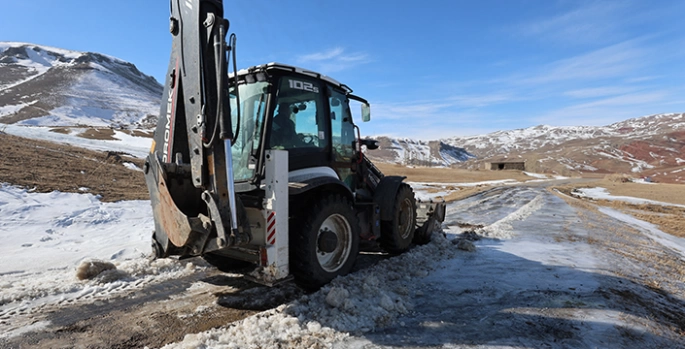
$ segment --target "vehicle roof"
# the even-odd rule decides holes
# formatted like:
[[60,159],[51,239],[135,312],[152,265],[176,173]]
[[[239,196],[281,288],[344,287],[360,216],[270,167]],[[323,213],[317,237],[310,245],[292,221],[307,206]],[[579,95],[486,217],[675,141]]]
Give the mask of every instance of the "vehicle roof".
[[[238,70],[237,75],[240,76],[256,73],[262,71],[266,72],[270,70],[280,70],[289,72],[293,72],[323,80],[324,81],[342,89],[348,94],[354,92],[348,86],[328,76],[303,68],[299,67],[276,62],[272,62],[270,63],[254,66],[244,69]],[[233,72],[230,76],[234,76]]]

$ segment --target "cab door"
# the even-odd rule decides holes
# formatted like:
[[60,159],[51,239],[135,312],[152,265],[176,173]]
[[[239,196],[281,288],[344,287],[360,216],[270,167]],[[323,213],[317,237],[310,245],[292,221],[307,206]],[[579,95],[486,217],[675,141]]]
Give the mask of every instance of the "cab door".
[[332,153],[333,167],[339,177],[350,189],[354,190],[356,184],[355,179],[356,177],[352,171],[353,165],[356,159],[355,145],[356,141],[354,125],[349,107],[349,102],[346,94],[341,91],[329,87],[329,99],[332,147]]

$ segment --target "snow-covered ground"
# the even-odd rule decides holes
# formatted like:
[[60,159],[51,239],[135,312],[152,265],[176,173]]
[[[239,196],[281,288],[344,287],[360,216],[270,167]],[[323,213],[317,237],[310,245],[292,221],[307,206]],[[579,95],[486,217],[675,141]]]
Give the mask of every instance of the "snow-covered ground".
[[[642,273],[654,274],[655,270],[624,257],[645,248],[683,263],[685,258],[671,246],[679,241],[656,241],[654,227],[646,228],[637,222],[577,209],[541,187],[501,186],[449,205],[443,228],[446,236],[439,235],[430,243],[335,280],[317,292],[204,333],[188,333],[183,341],[165,346],[169,348],[469,348],[506,348],[685,347],[676,325],[654,313],[652,302],[660,302],[674,310],[685,304],[685,286],[666,282],[684,275],[660,275],[664,279],[656,291],[639,283]],[[152,285],[168,279],[181,278],[208,268],[206,264],[171,260],[150,261],[146,258],[152,224],[148,201],[102,203],[90,194],[34,193],[4,184],[0,189],[0,228],[6,243],[0,245],[0,340],[16,340],[32,331],[47,331],[56,326],[47,314],[61,307],[134,298]],[[93,280],[79,281],[75,275],[75,268],[87,258],[113,262],[118,268]],[[604,240],[614,243],[620,237],[621,255],[600,247]],[[178,293],[191,293],[206,284],[200,279]],[[195,305],[200,313],[216,308],[215,303]],[[621,296],[627,294],[640,300],[632,302]]]
[[[115,130],[113,137],[117,140],[104,140],[90,139],[79,137],[77,132],[65,134],[50,131],[51,127],[22,126],[16,125],[0,124],[0,131],[9,134],[26,138],[44,140],[59,143],[68,144],[92,150],[107,151],[115,151],[127,153],[139,158],[145,158],[149,153],[152,142],[151,138],[132,136],[126,133]],[[75,131],[80,128],[74,127]]]
[[[104,204],[91,194],[53,193],[35,193],[5,184],[0,184],[0,230],[3,241],[0,247],[0,338],[13,336],[43,326],[48,326],[50,322],[38,321],[35,316],[43,311],[45,307],[108,299],[124,292],[144,287],[148,284],[193,273],[195,266],[167,260],[150,261],[147,257],[150,250],[150,236],[154,226],[149,201],[124,201]],[[103,274],[101,279],[80,282],[76,276],[76,269],[83,261],[102,260],[118,264],[118,270]]]

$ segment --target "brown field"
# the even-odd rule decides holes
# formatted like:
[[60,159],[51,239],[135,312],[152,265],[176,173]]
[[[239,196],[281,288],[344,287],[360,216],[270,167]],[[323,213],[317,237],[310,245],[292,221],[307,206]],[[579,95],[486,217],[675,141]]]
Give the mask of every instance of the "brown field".
[[[587,183],[563,185],[555,188],[568,195],[576,188],[604,187],[613,195],[618,196],[628,196],[681,205],[685,205],[685,185],[660,183],[656,184],[644,184],[616,181],[612,177]],[[612,208],[633,216],[638,219],[651,223],[657,226],[663,231],[672,235],[685,238],[685,208],[652,204],[635,204],[621,201],[607,200],[591,200],[596,204]],[[588,199],[581,199],[588,202]]]
[[0,133],[0,182],[12,184],[42,192],[60,191],[81,193],[79,188],[86,187],[89,193],[102,195],[102,201],[111,201],[141,199],[148,199],[149,197],[142,172],[128,169],[121,163],[131,162],[142,168],[143,160],[131,158],[123,155],[110,152],[91,151],[86,149],[49,142],[18,137]]

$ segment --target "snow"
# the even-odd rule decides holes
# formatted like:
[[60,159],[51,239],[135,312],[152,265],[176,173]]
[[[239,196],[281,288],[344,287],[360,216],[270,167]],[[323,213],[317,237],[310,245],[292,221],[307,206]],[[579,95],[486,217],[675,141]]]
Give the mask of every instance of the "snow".
[[540,179],[545,179],[549,178],[544,174],[541,174],[529,172],[525,172],[525,171],[522,173],[528,176]]
[[[381,260],[375,265],[336,279],[316,292],[302,296],[296,300],[212,330],[186,335],[184,339],[164,348],[260,348],[283,347],[308,348],[353,348],[458,347],[456,343],[469,343],[488,348],[513,347],[570,347],[575,348],[625,346],[622,330],[643,334],[644,341],[631,344],[661,347],[669,343],[649,335],[652,323],[603,297],[607,288],[629,284],[606,269],[617,261],[580,240],[566,240],[568,236],[595,237],[602,229],[591,231],[581,223],[575,209],[542,187],[502,186],[448,205],[443,235],[438,233],[429,244],[416,247],[401,255]],[[97,301],[140,290],[161,280],[180,278],[207,267],[170,259],[150,261],[147,257],[153,223],[148,201],[101,202],[92,194],[37,193],[3,184],[0,188],[0,229],[5,242],[0,247],[0,339],[51,327],[49,319],[37,321],[34,317],[56,307]],[[685,250],[683,239],[674,239],[654,227],[614,211],[601,209],[604,214],[644,231],[649,237],[683,254]],[[78,281],[74,271],[80,263],[89,260],[110,261],[117,267],[92,280]],[[475,245],[475,251],[466,251],[458,248],[466,240]],[[466,234],[460,223],[467,223],[476,232]],[[196,307],[198,313],[210,311],[207,304]],[[415,183],[421,188],[430,187],[425,183]]]
[[[443,198],[452,193],[459,190],[458,187],[470,187],[489,186],[513,184],[518,183],[518,181],[511,179],[505,179],[503,180],[495,180],[475,182],[466,182],[462,183],[458,182],[452,183],[424,182],[419,183],[417,182],[406,182],[415,190],[415,197],[417,200],[426,201],[434,200],[438,198]],[[431,189],[431,191],[427,191],[427,189]]]
[[[15,65],[25,68],[26,76],[19,80],[0,86],[0,90],[6,90],[24,84],[49,72],[52,68],[69,69],[78,64],[80,58],[87,59],[92,70],[70,70],[73,81],[50,94],[51,98],[41,100],[46,103],[41,106],[47,115],[19,121],[18,125],[43,126],[75,126],[79,125],[98,126],[112,126],[138,124],[158,114],[159,110],[161,87],[139,72],[128,63],[113,57],[99,54],[64,50],[44,46],[21,43],[0,43],[0,52],[12,48],[18,48],[21,53],[14,56]],[[5,105],[0,108],[0,117],[10,115],[37,101],[27,104]],[[55,98],[59,99],[59,103],[55,104]],[[46,86],[49,90],[55,86]]]
[[[76,136],[78,133],[71,132],[68,134],[63,134],[49,131],[53,128],[47,127],[40,127],[9,125],[2,125],[2,129],[5,133],[26,138],[45,140],[53,142],[73,145],[92,150],[107,151],[117,151],[129,154],[138,158],[145,158],[149,153],[152,142],[151,138],[132,136],[126,133],[115,130],[113,138],[117,140],[104,140],[88,139]],[[79,130],[77,127],[72,129]]]
[[123,162],[122,165],[131,170],[140,171],[142,172],[143,170],[133,163],[129,162]]
[[652,200],[637,198],[628,196],[615,196],[610,194],[606,188],[597,187],[593,188],[581,188],[577,189],[572,193],[576,196],[581,197],[585,197],[593,199],[602,200],[614,200],[626,202],[633,204],[648,204],[679,207],[685,208],[685,205],[674,204],[668,203]]
[[[196,268],[191,264],[180,264],[172,259],[149,261],[150,235],[154,227],[149,201],[127,201],[104,203],[91,194],[53,193],[36,193],[2,183],[0,187],[0,229],[3,239],[0,250],[0,337],[17,335],[32,328],[22,328],[33,320],[21,318],[32,314],[49,305],[105,299],[115,294],[138,288],[147,284],[192,273]],[[97,279],[84,282],[77,280],[75,270],[80,263],[89,260],[107,260],[117,265],[117,270],[105,273],[105,279]],[[13,321],[6,323],[7,317],[13,317]]]
[[37,101],[38,100],[27,103],[24,103],[16,105],[10,105],[0,106],[0,117],[1,117],[13,114],[26,107],[36,103]]

